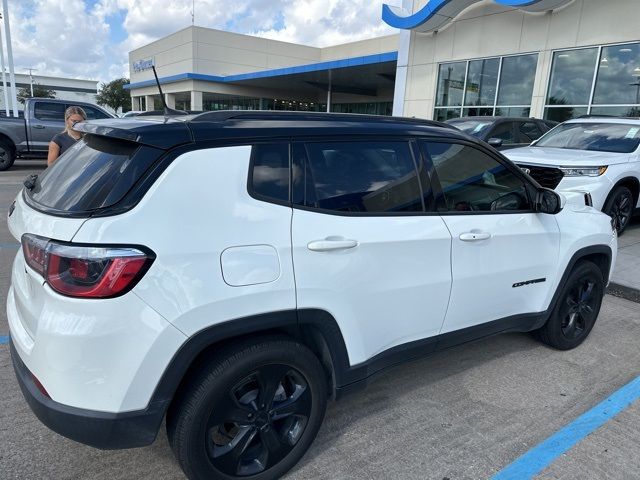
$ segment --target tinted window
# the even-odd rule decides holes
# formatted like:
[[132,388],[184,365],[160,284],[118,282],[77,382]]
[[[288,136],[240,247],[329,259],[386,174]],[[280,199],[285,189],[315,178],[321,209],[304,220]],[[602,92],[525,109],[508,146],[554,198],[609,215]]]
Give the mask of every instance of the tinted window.
[[519,143],[530,143],[540,137],[543,133],[539,126],[536,122],[530,121],[532,122],[518,122],[517,125],[519,136]]
[[640,104],[640,43],[602,47],[602,54],[599,62],[593,102],[595,104]]
[[101,111],[95,108],[87,106],[84,106],[82,107],[86,114],[88,120],[101,119],[109,118],[110,117]]
[[444,205],[441,209],[447,211],[515,211],[530,210],[530,204],[524,182],[498,161],[481,151],[465,145],[434,142],[424,142],[422,146],[425,156],[431,160],[440,183],[443,198],[439,205]]
[[253,193],[271,199],[285,202],[289,202],[289,148],[287,143],[267,145],[255,145],[252,150],[252,163],[251,182]]
[[631,153],[640,145],[640,125],[630,125],[610,123],[568,123],[559,126],[542,137],[535,146],[595,151],[602,151],[618,153]]
[[513,122],[502,122],[495,126],[493,130],[488,134],[487,139],[494,138],[502,139],[504,145],[512,144],[518,142],[514,139],[513,128]]
[[387,212],[414,212],[423,210],[420,187],[409,144],[405,142],[337,142],[333,143],[307,143],[307,157],[306,168],[296,176],[304,175],[305,179],[296,179],[296,184],[305,186],[304,205],[327,210],[350,212],[382,213]]
[[60,103],[46,102],[36,102],[34,109],[34,115],[36,119],[44,121],[56,121],[62,123],[64,122],[65,105]]
[[128,191],[158,157],[161,151],[147,147],[141,147],[134,143],[91,135],[87,135],[68,150],[50,167],[39,176],[33,190],[27,191],[30,198],[40,205],[58,210],[70,212],[86,212],[113,205],[123,198]]
[[498,78],[498,73],[500,60],[497,57],[492,59],[478,60],[469,62],[466,89],[466,94],[464,104],[467,106],[481,106],[494,105]]

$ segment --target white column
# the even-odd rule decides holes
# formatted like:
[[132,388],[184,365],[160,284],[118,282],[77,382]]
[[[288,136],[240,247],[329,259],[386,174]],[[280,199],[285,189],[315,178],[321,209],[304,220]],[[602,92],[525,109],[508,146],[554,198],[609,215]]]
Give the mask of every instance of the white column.
[[9,108],[10,110],[9,101],[9,95],[7,83],[6,78],[4,56],[4,50],[2,38],[2,34],[0,31],[0,66],[2,70],[2,78],[4,98],[5,110],[6,116],[9,117]]
[[191,91],[191,105],[190,110],[200,111],[203,110],[203,93],[198,91]]
[[168,108],[175,109],[175,94],[171,93],[166,93],[164,94],[165,98],[165,101]]
[[139,101],[137,97],[132,96],[131,99],[131,109],[134,111],[140,110],[139,105]]
[[[406,95],[409,57],[411,38],[411,30],[400,30],[397,65],[392,116],[404,116],[404,107]],[[409,15],[413,13],[413,0],[402,0],[402,9]]]
[[3,0],[3,14],[7,47],[7,51],[11,86],[11,91],[13,111],[13,116],[18,118],[18,109],[17,94],[15,80],[15,71],[13,59],[12,47],[10,29],[9,21],[8,2],[7,0]]
[[155,103],[154,101],[154,97],[151,95],[146,95],[145,97],[145,101],[146,111],[150,111],[154,110]]
[[328,80],[327,97],[327,107],[326,112],[329,113],[331,112],[332,94],[332,72],[333,71],[329,70]]

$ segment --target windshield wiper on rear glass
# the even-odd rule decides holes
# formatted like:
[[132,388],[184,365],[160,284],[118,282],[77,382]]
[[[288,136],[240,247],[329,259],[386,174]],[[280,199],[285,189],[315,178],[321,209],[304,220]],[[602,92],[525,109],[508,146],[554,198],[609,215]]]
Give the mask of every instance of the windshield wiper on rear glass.
[[24,180],[23,184],[28,190],[32,190],[35,187],[37,178],[38,178],[38,174],[33,174],[29,176]]

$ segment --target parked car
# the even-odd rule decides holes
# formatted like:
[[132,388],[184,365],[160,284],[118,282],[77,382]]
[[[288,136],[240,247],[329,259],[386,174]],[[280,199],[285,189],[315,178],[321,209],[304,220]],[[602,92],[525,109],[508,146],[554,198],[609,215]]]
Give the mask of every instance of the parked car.
[[121,118],[125,118],[139,115],[140,114],[144,111],[132,110],[121,114],[120,117]]
[[620,118],[603,118],[593,117],[567,121],[542,137],[530,147],[510,150],[504,154],[528,172],[542,186],[562,191],[588,191],[591,195],[594,207],[604,212],[615,220],[618,233],[623,233],[639,201],[640,183],[640,120]]
[[54,99],[30,98],[25,100],[25,109],[18,118],[12,117],[0,116],[0,172],[9,169],[13,164],[16,158],[24,155],[37,156],[44,156],[48,150],[49,144],[54,135],[64,130],[64,113],[67,107],[74,105],[82,107],[85,111],[89,120],[110,118],[114,116],[98,106],[84,102]]
[[487,143],[499,150],[505,150],[528,145],[558,124],[557,122],[532,118],[523,118],[473,116],[451,119],[445,122]]
[[8,228],[23,245],[15,259],[7,304],[13,364],[25,399],[41,421],[60,434],[98,448],[128,448],[152,444],[165,417],[170,445],[188,478],[279,478],[302,457],[319,430],[328,400],[364,386],[372,375],[394,364],[500,332],[535,332],[542,342],[559,349],[572,349],[585,340],[595,323],[616,256],[618,240],[610,218],[585,203],[583,194],[560,194],[541,187],[498,152],[445,124],[411,119],[297,112],[213,112],[176,119],[142,117],[81,123],[84,138],[19,194],[9,211]]

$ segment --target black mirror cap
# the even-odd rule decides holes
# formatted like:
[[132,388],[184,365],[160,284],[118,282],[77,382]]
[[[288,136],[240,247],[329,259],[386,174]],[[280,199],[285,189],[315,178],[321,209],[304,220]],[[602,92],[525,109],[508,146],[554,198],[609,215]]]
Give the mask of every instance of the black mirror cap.
[[550,189],[546,188],[540,188],[537,195],[536,202],[536,212],[543,213],[551,214],[555,214],[559,213],[562,209],[561,200],[560,196],[554,191]]
[[498,138],[491,138],[488,140],[488,144],[495,148],[499,148],[502,147],[503,143],[503,140]]

